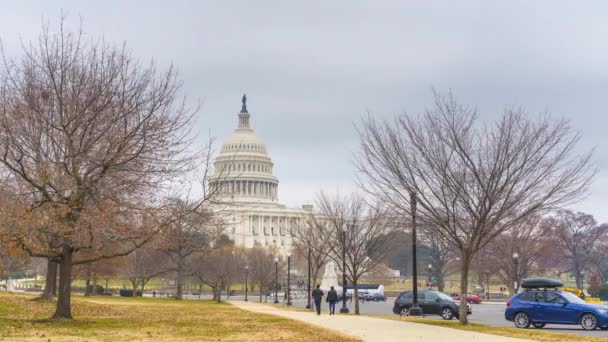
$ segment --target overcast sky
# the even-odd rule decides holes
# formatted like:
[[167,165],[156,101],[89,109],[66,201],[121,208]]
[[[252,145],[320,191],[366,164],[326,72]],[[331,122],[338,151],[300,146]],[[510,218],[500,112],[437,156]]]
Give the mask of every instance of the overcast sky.
[[81,17],[87,35],[119,43],[125,41],[136,56],[144,60],[154,59],[161,67],[174,63],[184,81],[184,92],[189,98],[204,101],[197,119],[201,142],[209,133],[221,142],[235,129],[242,93],[247,93],[252,126],[266,144],[275,164],[275,174],[280,180],[279,197],[286,205],[297,206],[312,201],[318,189],[354,190],[352,155],[359,145],[353,123],[368,111],[378,117],[389,117],[404,111],[419,112],[431,103],[431,86],[441,91],[452,89],[461,102],[478,105],[483,120],[491,120],[506,105],[520,105],[534,112],[549,111],[555,116],[569,118],[582,136],[580,150],[596,147],[595,161],[600,170],[589,197],[575,208],[594,214],[599,221],[608,221],[608,150],[606,144],[608,73],[608,2],[604,1],[416,1],[255,1],[3,1],[0,13],[0,35],[9,54],[18,53],[19,39],[27,41],[38,35],[43,16],[55,24],[62,9],[71,25],[76,27]]

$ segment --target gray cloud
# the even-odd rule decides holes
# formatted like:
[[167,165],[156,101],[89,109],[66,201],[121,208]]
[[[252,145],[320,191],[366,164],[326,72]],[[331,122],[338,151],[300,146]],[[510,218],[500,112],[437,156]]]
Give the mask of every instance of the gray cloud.
[[[17,51],[20,37],[26,41],[36,37],[43,15],[55,23],[61,9],[68,13],[71,27],[78,26],[78,16],[82,16],[86,33],[92,37],[104,36],[108,41],[125,42],[143,60],[153,59],[161,65],[176,64],[184,80],[184,91],[191,98],[204,101],[197,121],[203,136],[209,131],[221,141],[234,129],[242,92],[248,93],[253,126],[269,147],[281,182],[280,196],[287,204],[296,205],[310,201],[320,188],[353,189],[354,169],[351,164],[351,153],[357,149],[357,136],[352,124],[368,111],[378,117],[387,117],[403,111],[418,112],[430,103],[430,88],[453,89],[461,101],[478,105],[483,119],[490,120],[506,105],[520,105],[534,112],[548,111],[559,117],[567,117],[582,134],[581,150],[597,146],[596,160],[601,169],[607,169],[608,153],[605,149],[606,107],[603,100],[608,86],[608,46],[604,43],[608,30],[605,20],[608,4],[601,1],[586,1],[584,5],[563,1],[511,1],[503,3],[480,1],[427,1],[418,3],[399,1],[309,1],[305,2],[257,1],[210,2],[206,1],[108,1],[92,3],[77,1],[50,2],[27,1],[5,4],[0,15],[0,30],[4,45],[10,53]],[[601,171],[588,199],[575,207],[594,214],[600,220],[607,221],[608,173]]]

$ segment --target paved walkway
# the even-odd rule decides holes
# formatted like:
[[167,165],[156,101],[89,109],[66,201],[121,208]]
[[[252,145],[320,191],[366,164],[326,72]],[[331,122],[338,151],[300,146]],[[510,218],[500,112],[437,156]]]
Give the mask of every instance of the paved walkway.
[[230,302],[242,309],[260,313],[276,315],[308,323],[360,338],[365,341],[375,342],[394,341],[411,342],[430,341],[469,342],[473,341],[484,342],[523,342],[528,340],[498,336],[422,324],[389,320],[364,316],[342,315],[329,316],[325,314],[320,316],[307,312],[284,310],[263,304],[248,302]]

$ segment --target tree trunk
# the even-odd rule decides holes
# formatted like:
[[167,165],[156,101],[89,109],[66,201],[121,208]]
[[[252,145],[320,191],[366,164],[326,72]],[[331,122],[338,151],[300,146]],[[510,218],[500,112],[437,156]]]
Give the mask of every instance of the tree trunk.
[[355,315],[359,315],[360,313],[359,301],[358,286],[356,281],[354,281],[353,284],[354,293],[355,311]]
[[261,304],[262,300],[263,293],[260,287],[259,297],[259,301]]
[[180,257],[178,261],[177,268],[177,285],[176,296],[176,300],[182,300],[183,296],[183,283],[182,285],[183,277],[183,262]]
[[86,284],[84,296],[90,296],[91,294],[90,284],[91,280],[91,274],[90,269],[91,265],[89,264],[87,265],[86,278]]
[[65,319],[72,319],[71,308],[71,280],[73,263],[72,265],[73,250],[70,246],[64,246],[62,254],[61,266],[59,269],[59,276],[58,297],[56,311],[52,318],[57,319],[62,318]]
[[40,297],[45,300],[52,300],[56,292],[57,270],[57,263],[52,261],[48,258],[47,265],[47,271],[45,283],[45,287],[43,292]]
[[91,296],[95,296],[97,291],[97,276],[95,276],[91,279],[93,280],[92,285],[92,290],[90,294]]
[[61,266],[60,264],[56,263],[56,269],[55,273],[54,282],[52,288],[53,297],[56,297],[57,295],[59,278]]
[[440,271],[435,274],[437,286],[439,292],[444,292],[445,288],[445,281],[444,279],[443,272]]
[[463,253],[462,261],[461,266],[461,273],[460,296],[460,301],[459,320],[461,324],[466,325],[468,324],[467,307],[467,302],[468,278],[470,262],[470,258],[467,254]]
[[132,281],[132,297],[137,297],[137,291],[138,285],[138,281]]
[[141,295],[143,299],[144,290],[146,282],[147,281],[142,280],[141,283],[141,291],[142,295]]

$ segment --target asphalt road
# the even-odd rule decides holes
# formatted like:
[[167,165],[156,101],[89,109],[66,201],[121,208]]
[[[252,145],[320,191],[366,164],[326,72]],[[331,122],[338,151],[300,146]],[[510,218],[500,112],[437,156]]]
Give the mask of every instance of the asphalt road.
[[[488,325],[502,327],[515,327],[512,322],[505,320],[504,316],[505,304],[483,303],[485,304],[471,304],[472,312],[468,319],[472,322]],[[566,333],[570,333],[608,338],[608,331],[595,330],[593,331],[585,331],[578,325],[547,325],[542,329],[548,331]],[[394,315],[392,311],[393,301],[389,299],[387,302],[368,302],[360,304],[360,310],[362,314],[381,315]],[[293,306],[306,307],[306,300],[294,300]],[[353,303],[346,302],[352,313]],[[439,316],[426,316],[432,319],[439,319]],[[341,307],[341,303],[336,305],[336,312]],[[323,308],[327,310],[327,303],[323,303]],[[529,329],[536,329],[532,327]]]

